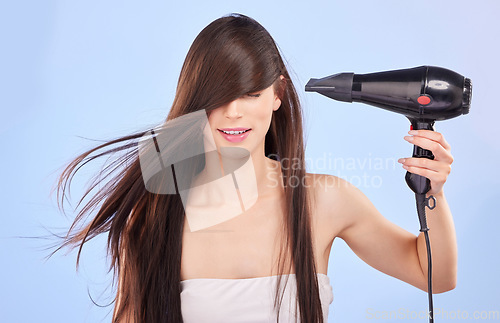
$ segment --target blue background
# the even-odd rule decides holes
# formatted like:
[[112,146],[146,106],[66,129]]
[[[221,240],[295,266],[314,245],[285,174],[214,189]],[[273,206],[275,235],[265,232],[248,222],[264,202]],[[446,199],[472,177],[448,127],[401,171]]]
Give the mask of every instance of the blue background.
[[[2,176],[0,242],[0,322],[111,322],[112,306],[100,308],[92,304],[88,292],[99,305],[109,304],[113,296],[105,253],[105,237],[98,238],[84,249],[81,271],[75,272],[76,252],[57,254],[48,261],[43,260],[49,251],[43,248],[54,240],[22,238],[47,234],[46,228],[59,232],[70,225],[74,213],[68,207],[68,218],[57,211],[55,196],[49,195],[62,166],[81,153],[99,143],[84,138],[106,140],[156,125],[164,119],[173,100],[178,76],[187,50],[198,33],[211,21],[230,12],[241,12],[258,20],[274,37],[287,61],[304,106],[306,126],[307,154],[311,172],[334,174],[352,181],[365,193],[384,216],[416,235],[419,229],[413,195],[404,182],[405,170],[395,162],[398,158],[411,156],[412,146],[402,139],[410,126],[406,117],[364,105],[340,103],[302,90],[308,79],[344,72],[365,73],[425,65],[443,66],[471,78],[474,86],[472,106],[469,115],[436,123],[435,130],[443,133],[450,144],[455,161],[444,189],[455,220],[459,251],[458,286],[452,291],[434,296],[435,310],[448,311],[448,316],[437,314],[436,320],[443,321],[475,311],[496,311],[496,322],[500,311],[499,213],[497,204],[500,200],[498,171],[500,152],[498,141],[499,45],[498,1],[318,1],[312,2],[272,1],[223,2],[111,1],[20,1],[3,2],[0,11],[0,32],[3,38],[0,58],[0,142],[2,149],[0,168]],[[342,240],[333,245],[328,272],[334,290],[334,301],[330,308],[330,322],[367,322],[376,310],[380,322],[383,311],[397,311],[413,322],[412,316],[427,310],[427,293],[377,271],[358,259]],[[99,168],[98,162],[82,171],[75,179],[72,201],[75,206],[88,178]],[[356,167],[324,167],[318,162],[322,159],[356,161]],[[390,162],[381,169],[369,168],[376,161]],[[369,182],[358,181],[365,174]]]

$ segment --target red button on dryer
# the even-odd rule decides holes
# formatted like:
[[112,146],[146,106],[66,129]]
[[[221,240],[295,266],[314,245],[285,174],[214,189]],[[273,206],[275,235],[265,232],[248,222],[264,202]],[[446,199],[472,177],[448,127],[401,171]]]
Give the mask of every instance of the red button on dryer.
[[423,105],[427,105],[431,102],[431,98],[427,96],[423,95],[419,97],[418,98],[417,100],[419,104]]

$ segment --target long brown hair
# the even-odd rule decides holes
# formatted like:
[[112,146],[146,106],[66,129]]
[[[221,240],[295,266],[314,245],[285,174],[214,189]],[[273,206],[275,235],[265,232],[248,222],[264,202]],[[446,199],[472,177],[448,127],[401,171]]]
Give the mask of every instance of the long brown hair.
[[[279,273],[290,273],[293,265],[297,284],[297,303],[301,322],[323,323],[323,319],[312,244],[309,198],[305,187],[287,185],[290,179],[305,178],[304,148],[301,109],[297,93],[277,47],[271,35],[255,20],[240,14],[232,14],[215,20],[201,31],[189,50],[181,71],[174,101],[165,122],[202,109],[208,112],[232,101],[245,94],[259,91],[273,85],[281,100],[281,106],[273,115],[270,128],[265,138],[265,155],[281,162],[285,197],[284,237],[279,258]],[[102,233],[108,233],[108,253],[111,257],[111,269],[118,286],[113,322],[122,322],[127,318],[137,322],[182,322],[180,294],[180,269],[182,245],[182,237],[185,214],[179,194],[155,194],[145,188],[138,156],[138,141],[148,131],[142,131],[101,144],[77,157],[63,171],[57,184],[57,197],[61,207],[73,177],[80,167],[100,156],[119,154],[95,179],[89,190],[85,193],[76,208],[93,189],[102,186],[79,211],[63,242],[56,251],[63,247],[78,248],[77,267],[83,245],[89,240]],[[276,288],[275,305],[280,309],[282,296]],[[86,224],[85,218],[97,208],[97,214]],[[301,167],[295,167],[298,161]]]

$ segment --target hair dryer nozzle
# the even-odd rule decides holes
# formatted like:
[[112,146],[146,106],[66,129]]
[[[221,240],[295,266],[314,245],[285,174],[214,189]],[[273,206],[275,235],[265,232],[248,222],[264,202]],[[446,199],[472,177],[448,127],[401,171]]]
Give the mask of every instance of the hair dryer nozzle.
[[354,73],[341,73],[318,79],[310,79],[306,85],[304,90],[311,92],[317,92],[330,98],[341,101],[348,102],[352,102],[352,91],[353,79]]

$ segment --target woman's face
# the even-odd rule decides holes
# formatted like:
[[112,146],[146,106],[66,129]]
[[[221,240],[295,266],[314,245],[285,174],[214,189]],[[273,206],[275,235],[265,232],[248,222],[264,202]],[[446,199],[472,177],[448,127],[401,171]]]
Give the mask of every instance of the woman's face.
[[281,105],[281,101],[276,94],[272,85],[270,87],[258,92],[247,94],[231,102],[212,111],[208,118],[209,126],[217,148],[224,147],[238,147],[245,148],[252,155],[260,150],[264,153],[264,147],[265,137],[270,126],[273,112],[277,110]]

